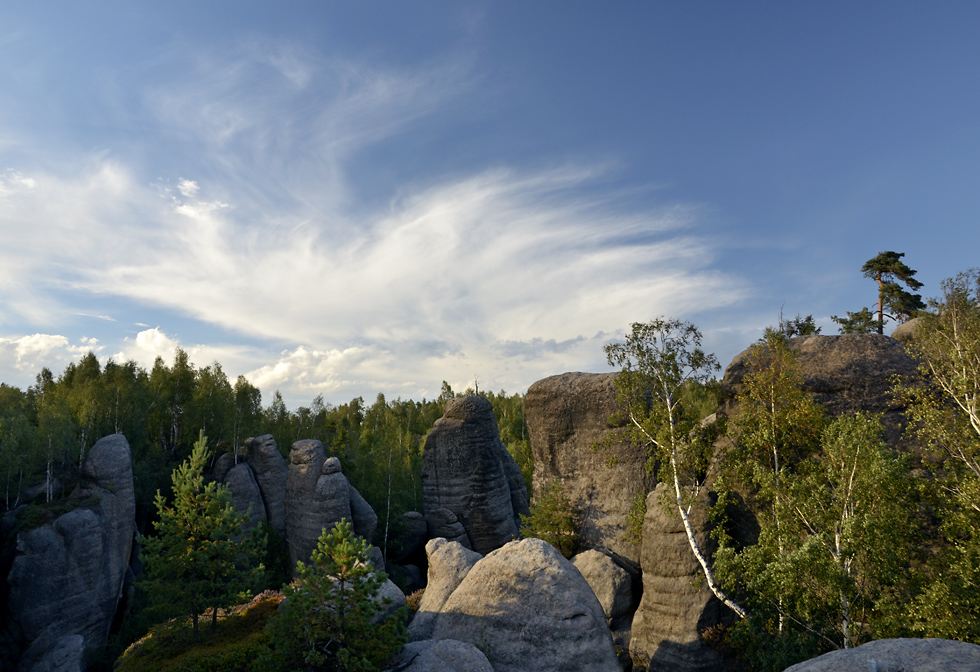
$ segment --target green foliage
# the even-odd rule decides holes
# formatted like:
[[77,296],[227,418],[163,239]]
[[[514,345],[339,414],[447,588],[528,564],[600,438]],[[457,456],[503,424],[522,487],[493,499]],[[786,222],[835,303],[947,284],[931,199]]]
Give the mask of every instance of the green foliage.
[[368,542],[353,534],[350,523],[343,519],[329,532],[323,531],[309,565],[297,562],[298,581],[284,589],[285,597],[276,616],[268,625],[270,647],[259,668],[264,671],[368,671],[380,669],[405,642],[405,629],[402,614],[395,614],[377,625],[373,621],[379,610],[378,594],[387,577],[383,572],[374,572],[368,561]]
[[901,383],[895,387],[897,395],[907,406],[914,436],[927,448],[931,457],[932,498],[947,544],[927,568],[928,587],[912,606],[911,613],[916,631],[929,636],[954,637],[980,643],[980,600],[977,596],[977,586],[980,579],[980,272],[973,269],[942,282],[942,296],[930,302],[931,312],[923,316],[908,350],[920,363],[920,373],[924,383]]
[[845,317],[831,316],[831,320],[839,325],[839,330],[841,334],[862,334],[875,333],[878,328],[878,323],[873,313],[866,306],[859,311],[855,312],[847,311]]
[[645,493],[640,492],[634,497],[626,514],[626,521],[624,533],[624,540],[631,543],[638,544],[642,543],[642,537],[643,523],[647,509]]
[[155,501],[159,518],[154,524],[157,535],[142,537],[142,555],[147,571],[144,587],[164,615],[183,614],[190,615],[196,633],[200,614],[212,608],[212,630],[216,625],[218,608],[232,604],[260,580],[264,569],[256,560],[265,542],[259,526],[247,537],[244,532],[245,518],[234,509],[227,486],[204,482],[203,472],[210,455],[206,438],[202,431],[189,459],[179,466],[172,474],[174,500],[171,506],[159,492]]
[[815,320],[811,314],[803,317],[799,314],[794,318],[786,319],[780,314],[778,329],[779,333],[783,334],[788,338],[799,336],[815,335],[821,333],[821,328],[817,326]]
[[[911,318],[917,312],[926,308],[921,299],[921,295],[912,293],[902,288],[902,283],[912,290],[922,288],[922,283],[915,279],[916,272],[900,261],[904,254],[886,250],[865,263],[861,269],[865,277],[877,281],[879,289],[877,333],[883,334],[884,320],[886,316],[894,320],[904,321]],[[887,307],[891,314],[884,312]]]
[[276,612],[278,599],[267,599],[235,612],[220,620],[217,631],[203,637],[195,635],[190,623],[181,618],[153,628],[149,634],[130,646],[119,659],[114,669],[118,672],[250,672],[256,668],[256,661],[269,645],[265,628],[267,622]]
[[530,507],[530,515],[521,515],[521,535],[526,538],[531,537],[542,539],[552,545],[565,557],[570,559],[578,551],[580,539],[578,528],[578,515],[564,491],[559,481],[555,479],[548,484]]

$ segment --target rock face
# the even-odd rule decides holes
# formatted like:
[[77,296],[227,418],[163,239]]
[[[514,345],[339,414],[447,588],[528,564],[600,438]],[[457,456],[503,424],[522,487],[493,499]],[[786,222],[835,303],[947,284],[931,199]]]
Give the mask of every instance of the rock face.
[[286,496],[287,466],[272,436],[265,435],[246,440],[246,462],[251,467],[262,496],[269,523],[280,535],[285,536]]
[[581,539],[587,548],[610,551],[638,565],[640,556],[639,546],[624,539],[626,515],[638,496],[642,497],[655,486],[657,480],[643,469],[648,457],[644,448],[625,443],[613,443],[596,451],[592,446],[608,437],[614,428],[609,425],[609,418],[617,409],[613,384],[617,374],[565,373],[538,381],[529,387],[525,400],[525,413],[534,461],[533,491],[536,496],[555,479],[559,481],[572,504],[581,514]]
[[473,644],[450,640],[412,642],[407,644],[399,654],[394,669],[403,672],[495,672],[485,655]]
[[426,546],[426,552],[428,559],[428,583],[417,612],[409,627],[409,636],[411,640],[429,639],[437,616],[446,602],[472,568],[481,558],[480,554],[466,548],[457,542],[447,540],[443,538],[437,538],[429,541]]
[[[633,619],[630,649],[632,659],[651,671],[660,670],[674,672],[714,672],[724,669],[718,655],[702,641],[699,630],[725,622],[731,618],[729,610],[716,599],[704,584],[700,566],[692,553],[682,522],[676,512],[664,510],[661,504],[661,494],[666,486],[661,483],[647,498],[647,511],[644,519],[641,562],[643,570],[643,596]],[[692,507],[691,520],[699,546],[707,553],[711,548],[706,517],[707,497],[703,490],[701,500]]]
[[349,484],[349,498],[353,530],[358,535],[371,542],[377,527],[378,517],[373,509],[352,484]]
[[527,493],[517,465],[500,441],[496,421],[490,402],[477,395],[450,400],[446,405],[443,417],[436,422],[425,443],[422,475],[422,512],[426,515],[439,509],[448,509],[455,514],[465,530],[473,549],[483,554],[498,548],[517,536],[519,515],[529,513]]
[[[884,414],[885,438],[892,445],[903,445],[901,430],[903,409],[890,394],[892,376],[898,375],[917,377],[916,363],[906,353],[901,343],[889,337],[875,334],[848,334],[833,336],[816,335],[789,339],[790,348],[797,353],[804,377],[803,387],[832,417],[861,411]],[[723,386],[728,401],[722,406],[729,412],[733,409],[733,397],[740,391],[742,379],[748,372],[748,349],[735,357],[724,373]]]
[[8,591],[5,637],[22,647],[31,644],[20,660],[20,668],[27,669],[45,659],[48,666],[76,644],[78,640],[67,641],[65,637],[79,635],[87,646],[100,646],[104,644],[123,592],[124,581],[130,560],[135,526],[135,504],[130,449],[125,437],[118,434],[103,438],[93,446],[83,464],[80,484],[68,501],[76,507],[51,522],[18,534],[15,554],[6,580]]
[[931,672],[941,670],[945,672],[975,672],[980,669],[980,646],[964,642],[939,639],[887,639],[873,641],[852,649],[835,651],[789,667],[785,672],[850,672],[855,670],[877,672]]
[[473,548],[465,529],[453,511],[444,508],[440,508],[428,512],[424,517],[427,527],[428,537],[431,539],[444,538],[450,541],[455,541],[467,548]]
[[85,672],[85,639],[80,635],[68,635],[58,639],[52,647],[30,668],[30,672]]
[[230,491],[235,509],[243,515],[248,514],[248,521],[244,529],[249,531],[258,525],[260,521],[267,519],[266,512],[261,493],[250,467],[245,463],[239,463],[228,471],[224,479]]
[[305,440],[294,443],[291,451],[286,484],[286,540],[293,567],[297,561],[308,562],[323,530],[332,528],[334,524],[344,518],[351,520],[349,497],[349,488],[346,477],[341,472],[321,473],[326,459],[321,442],[315,440]]
[[581,574],[549,544],[538,539],[527,539],[509,543],[480,560],[472,567],[435,616],[431,639],[452,639],[474,644],[484,651],[495,672],[533,672],[548,670],[607,672],[619,672],[612,640],[601,606]]

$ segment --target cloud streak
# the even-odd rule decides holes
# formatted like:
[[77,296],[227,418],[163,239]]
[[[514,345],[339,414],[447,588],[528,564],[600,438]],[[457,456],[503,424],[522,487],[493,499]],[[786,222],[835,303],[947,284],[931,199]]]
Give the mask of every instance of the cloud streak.
[[[743,300],[748,288],[739,279],[711,269],[716,251],[699,229],[700,209],[686,203],[639,210],[619,206],[616,195],[598,187],[614,168],[585,161],[543,168],[500,167],[405,181],[396,194],[379,203],[364,202],[351,184],[357,155],[384,147],[468,86],[464,72],[451,66],[410,73],[377,70],[265,45],[249,44],[229,61],[198,53],[175,80],[153,82],[139,95],[158,132],[174,140],[175,179],[144,175],[140,158],[122,152],[89,156],[58,168],[18,169],[0,174],[1,279],[8,290],[0,298],[0,326],[58,324],[68,309],[56,297],[59,288],[127,300],[217,326],[262,347],[232,343],[193,345],[192,354],[229,356],[267,393],[278,386],[294,395],[369,393],[380,388],[409,396],[435,395],[442,378],[460,386],[479,374],[482,385],[519,389],[543,375],[601,364],[601,344],[631,322],[660,314],[687,315]],[[170,355],[179,340],[163,325],[119,340],[115,357],[152,364],[153,357]],[[67,336],[44,342],[49,351],[71,352]],[[18,354],[21,340],[7,339],[0,346]]]

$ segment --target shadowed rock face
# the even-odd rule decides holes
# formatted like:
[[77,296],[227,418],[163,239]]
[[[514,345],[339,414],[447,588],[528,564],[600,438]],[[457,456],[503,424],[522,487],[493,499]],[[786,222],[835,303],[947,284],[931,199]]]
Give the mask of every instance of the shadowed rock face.
[[496,672],[532,672],[549,670],[604,672],[620,672],[612,641],[601,606],[583,576],[550,545],[538,539],[527,539],[509,543],[480,560],[469,570],[434,618],[432,640],[453,639],[474,644],[484,651]]
[[229,470],[224,479],[229,489],[235,509],[243,515],[248,515],[248,520],[244,530],[250,531],[256,527],[262,520],[266,520],[266,511],[260,491],[250,467],[245,463],[240,463]]
[[[903,408],[891,395],[892,378],[897,375],[918,379],[915,361],[907,355],[901,343],[890,337],[874,334],[848,334],[833,336],[816,335],[789,339],[790,348],[798,354],[798,361],[803,371],[803,387],[832,417],[860,412],[882,413],[888,444],[909,448],[902,436]],[[748,371],[748,349],[735,357],[726,370],[723,380],[723,388],[727,399],[722,408],[729,413],[734,409],[734,398],[741,390],[743,379]]]
[[525,412],[534,460],[533,492],[536,496],[555,479],[559,480],[572,504],[581,514],[581,535],[585,547],[610,551],[638,566],[640,553],[639,545],[624,540],[626,515],[636,497],[644,495],[655,486],[657,480],[644,469],[648,454],[644,448],[619,441],[595,451],[592,446],[610,435],[609,417],[617,410],[613,382],[617,374],[565,373],[537,381],[529,387],[525,400]]
[[[643,595],[633,620],[630,650],[633,659],[652,670],[676,672],[716,672],[724,669],[718,655],[703,643],[699,631],[731,619],[731,613],[712,594],[704,583],[700,566],[692,552],[680,517],[673,507],[662,507],[662,498],[666,485],[660,484],[647,496],[647,511],[644,519],[642,547]],[[706,515],[708,506],[707,493],[703,490],[700,499],[691,509],[691,522],[699,546],[707,553],[712,547]]]
[[286,484],[286,540],[293,567],[297,561],[308,562],[323,530],[330,529],[342,518],[351,519],[349,489],[346,477],[340,472],[332,470],[328,464],[329,475],[322,473],[326,459],[321,442],[317,440],[304,440],[294,443],[291,451]]
[[246,439],[246,462],[251,467],[262,496],[269,523],[280,535],[285,536],[286,494],[287,466],[272,436],[264,435],[259,437]]
[[29,647],[21,658],[21,667],[27,669],[49,653],[56,658],[55,649],[64,647],[67,636],[79,634],[88,648],[104,645],[121,596],[133,545],[135,506],[130,450],[125,438],[118,434],[103,438],[94,445],[83,463],[80,485],[69,499],[79,505],[50,522],[18,535],[15,556],[5,582],[9,590],[4,638]]
[[427,515],[439,509],[451,510],[463,525],[473,549],[483,554],[498,548],[517,536],[519,515],[528,513],[527,493],[517,465],[500,441],[496,421],[490,402],[480,397],[471,396],[454,399],[447,403],[443,417],[436,422],[426,441],[422,474],[422,513]]

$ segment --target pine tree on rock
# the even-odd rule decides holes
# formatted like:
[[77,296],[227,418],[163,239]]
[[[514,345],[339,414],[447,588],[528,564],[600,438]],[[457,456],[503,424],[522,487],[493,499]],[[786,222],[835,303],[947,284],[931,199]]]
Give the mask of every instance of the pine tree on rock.
[[908,320],[916,311],[924,310],[925,306],[919,294],[914,294],[902,288],[901,283],[914,290],[922,287],[922,283],[914,278],[916,271],[910,268],[900,260],[905,254],[886,250],[865,263],[862,268],[865,277],[876,280],[879,286],[878,317],[877,332],[883,334],[885,307],[892,312],[891,318]]
[[144,585],[154,604],[171,615],[183,613],[191,616],[196,636],[200,614],[212,609],[212,632],[216,626],[217,610],[235,603],[261,576],[264,569],[257,559],[265,543],[261,528],[257,526],[250,536],[245,536],[244,527],[247,518],[234,509],[228,487],[214,482],[205,483],[203,472],[210,456],[206,437],[202,430],[189,458],[172,473],[174,499],[170,506],[158,490],[155,501],[159,519],[154,525],[157,535],[142,538],[142,556],[148,570]]

